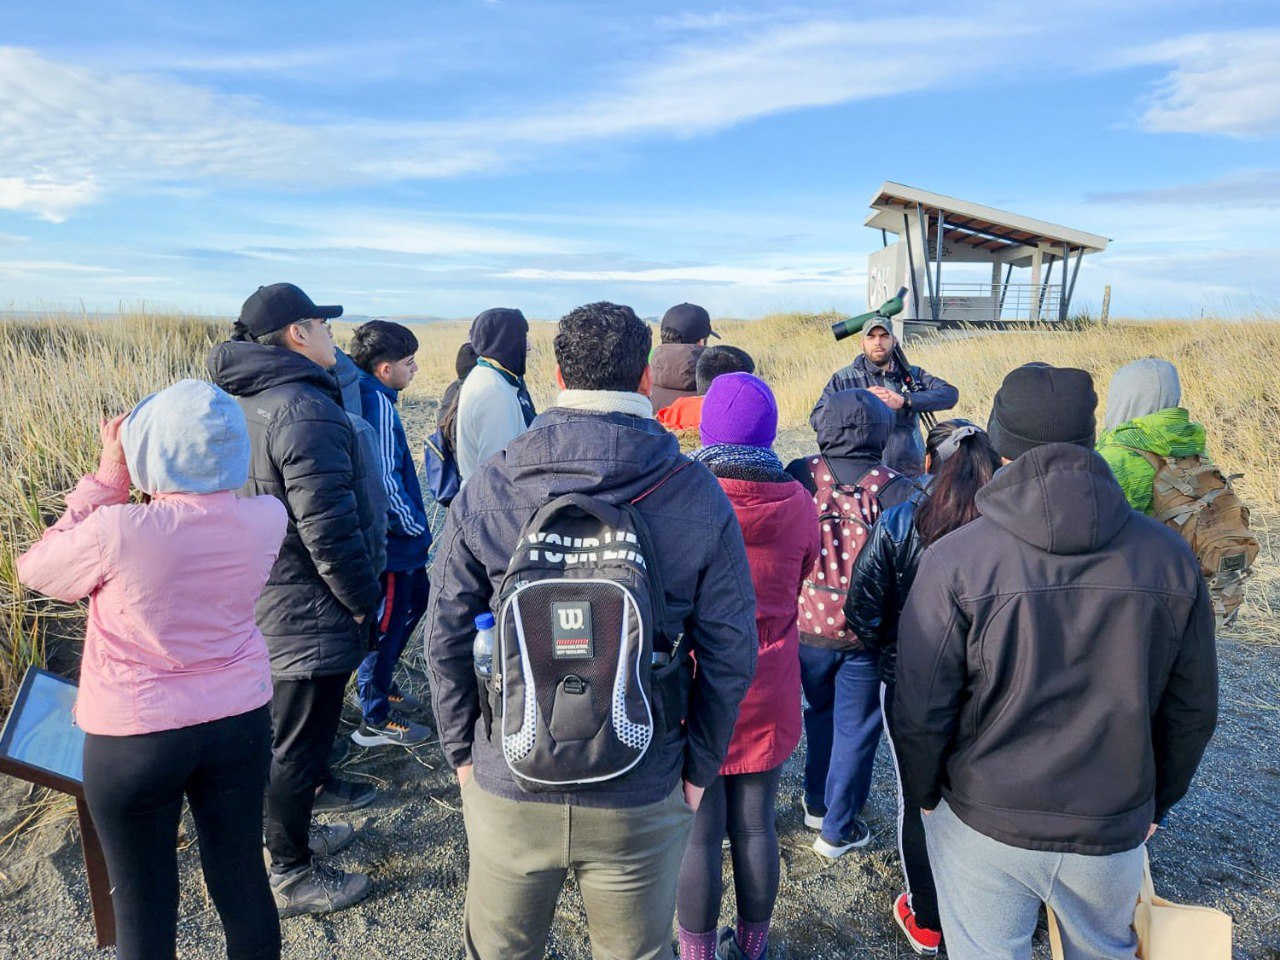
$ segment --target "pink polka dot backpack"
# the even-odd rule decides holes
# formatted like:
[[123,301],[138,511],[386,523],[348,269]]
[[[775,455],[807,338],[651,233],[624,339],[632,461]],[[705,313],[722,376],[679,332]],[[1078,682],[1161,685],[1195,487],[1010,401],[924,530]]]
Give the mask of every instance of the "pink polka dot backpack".
[[881,512],[878,493],[900,474],[883,465],[870,469],[853,486],[840,483],[824,457],[814,456],[805,461],[814,481],[821,534],[821,551],[804,583],[799,600],[799,629],[802,641],[812,646],[834,649],[857,648],[859,640],[847,625],[843,609],[849,590],[849,580],[855,562]]

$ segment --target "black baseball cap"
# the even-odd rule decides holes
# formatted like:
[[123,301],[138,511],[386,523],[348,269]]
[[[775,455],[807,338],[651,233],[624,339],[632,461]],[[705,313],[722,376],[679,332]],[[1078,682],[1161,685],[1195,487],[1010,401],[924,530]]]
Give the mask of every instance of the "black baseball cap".
[[260,287],[243,304],[239,318],[239,323],[251,337],[256,338],[303,320],[316,318],[329,319],[340,317],[344,311],[341,305],[316,305],[300,287],[290,283],[277,283]]
[[703,307],[689,303],[681,303],[669,309],[662,318],[661,327],[673,329],[678,332],[683,342],[693,342],[710,337],[720,338],[718,334],[712,329],[709,314]]

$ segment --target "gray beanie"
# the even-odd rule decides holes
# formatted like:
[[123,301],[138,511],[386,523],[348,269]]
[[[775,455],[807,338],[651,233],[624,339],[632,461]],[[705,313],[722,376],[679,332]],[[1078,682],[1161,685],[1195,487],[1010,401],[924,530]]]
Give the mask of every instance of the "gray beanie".
[[247,482],[250,453],[250,444],[245,417],[237,402],[229,394],[207,382],[187,378],[140,401],[122,424],[120,436],[133,485],[147,494],[184,493],[199,494],[238,489]]
[[1108,391],[1104,426],[1108,431],[1127,421],[1179,405],[1181,401],[1180,381],[1176,367],[1166,360],[1150,357],[1134,361],[1118,369],[1111,379]]

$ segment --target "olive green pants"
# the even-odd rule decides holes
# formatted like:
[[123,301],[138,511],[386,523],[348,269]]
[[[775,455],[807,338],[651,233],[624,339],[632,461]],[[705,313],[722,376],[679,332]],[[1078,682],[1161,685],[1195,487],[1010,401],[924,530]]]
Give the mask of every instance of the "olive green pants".
[[466,956],[472,960],[542,960],[558,898],[569,871],[573,869],[585,907],[592,955],[595,960],[651,960],[670,958],[678,874],[694,816],[684,801],[680,787],[664,800],[644,807],[608,809],[505,799],[486,792],[471,779],[461,790],[470,861],[464,916]]

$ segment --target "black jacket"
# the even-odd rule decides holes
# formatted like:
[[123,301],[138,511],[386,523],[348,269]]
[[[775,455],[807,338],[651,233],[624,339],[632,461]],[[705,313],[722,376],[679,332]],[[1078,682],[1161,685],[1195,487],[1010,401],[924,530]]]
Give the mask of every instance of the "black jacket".
[[914,521],[916,507],[927,493],[923,490],[914,491],[911,499],[895,506],[883,513],[855,561],[844,612],[849,625],[864,647],[878,654],[878,670],[881,681],[887,684],[896,683],[897,639],[898,621],[914,579],[922,549]]
[[251,342],[230,341],[215,346],[207,362],[216,384],[238,398],[247,420],[251,443],[249,479],[242,491],[246,495],[273,494],[288,508],[289,522],[283,545],[255,611],[257,622],[267,641],[274,677],[292,679],[337,674],[356,668],[366,652],[369,623],[357,626],[355,615],[372,616],[382,593],[365,532],[376,529],[375,517],[367,498],[363,458],[351,422],[341,406],[338,383],[330,373],[308,359],[290,351]]
[[1218,695],[1213,612],[1197,560],[1177,532],[1132,510],[1106,464],[1096,453],[1074,445],[1054,444],[1033,449],[1002,470],[977,496],[980,518],[935,542],[924,554],[898,627],[899,658],[893,716],[906,802],[932,809],[941,795],[973,830],[1021,848],[1099,855],[1132,849],[1186,792],[1216,723]]
[[[754,672],[758,644],[754,591],[740,527],[726,495],[707,468],[693,463],[672,474],[685,460],[675,439],[653,420],[619,413],[599,413],[551,408],[471,477],[450,507],[431,573],[432,586],[425,643],[433,705],[445,757],[455,767],[473,761],[476,783],[490,793],[521,800],[571,803],[604,807],[630,807],[658,802],[668,796],[682,777],[704,787],[714,780],[728,749],[739,706]],[[539,506],[559,495],[579,491],[615,504],[634,499],[671,475],[637,505],[649,528],[665,585],[669,636],[683,632],[698,660],[685,725],[654,741],[639,765],[625,776],[569,794],[523,792],[513,781],[500,750],[484,738],[473,660],[474,616],[497,608],[499,587],[523,527]]]
[[[954,386],[914,365],[910,373],[923,389],[909,395],[910,403],[894,413],[894,427],[883,453],[883,461],[900,472],[914,476],[923,472],[924,447],[919,425],[919,413],[952,409],[958,401],[959,393]],[[819,429],[821,412],[832,395],[843,390],[880,386],[901,393],[903,389],[903,378],[897,367],[891,364],[886,370],[876,367],[862,354],[850,364],[833,374],[811,413],[810,422],[815,430]]]

